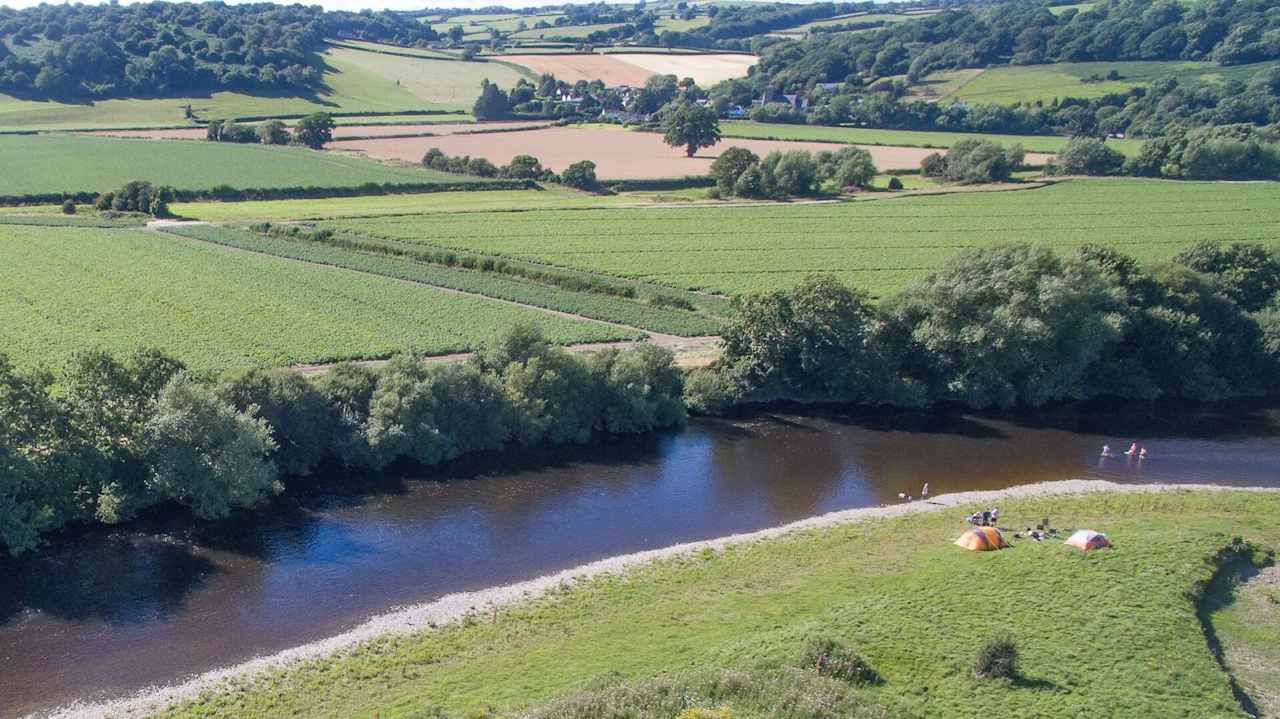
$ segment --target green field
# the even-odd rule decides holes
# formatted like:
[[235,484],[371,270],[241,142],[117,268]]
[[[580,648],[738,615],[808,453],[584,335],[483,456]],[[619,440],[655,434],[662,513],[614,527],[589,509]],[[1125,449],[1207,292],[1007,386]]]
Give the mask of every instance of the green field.
[[[1021,144],[1027,151],[1056,153],[1066,144],[1068,137],[928,131],[760,123],[751,121],[721,121],[722,134],[726,138],[733,137],[788,140],[842,142],[860,144],[946,148],[963,139],[987,139],[1006,144]],[[1136,155],[1141,149],[1141,140],[1108,140],[1109,144],[1126,155]]]
[[[334,218],[505,210],[554,209],[619,206],[689,202],[705,198],[705,189],[634,192],[599,195],[577,191],[550,184],[543,190],[507,190],[476,192],[444,192],[293,200],[174,203],[170,209],[175,215],[189,219],[214,222],[250,222],[264,220],[310,220]],[[60,209],[55,206],[46,210],[54,214]]]
[[[1224,719],[1245,716],[1208,645],[1197,612],[1201,592],[1215,572],[1214,556],[1238,536],[1270,550],[1280,546],[1280,495],[1267,492],[1173,492],[1002,500],[1002,520],[1020,528],[1049,515],[1056,527],[1106,531],[1116,547],[1086,554],[1056,541],[1015,540],[1015,547],[994,553],[965,552],[950,543],[965,528],[958,509],[846,525],[660,561],[617,575],[568,584],[548,597],[499,610],[482,609],[466,621],[400,638],[378,640],[328,660],[314,660],[172,708],[163,717],[335,717],[522,716],[531,706],[578,694],[567,706],[584,707],[591,693],[613,695],[628,714],[544,709],[537,717],[675,717],[687,706],[716,712],[684,716],[760,719],[779,717],[969,718],[979,714],[1006,717],[1186,717]],[[864,658],[882,682],[859,688],[796,668],[806,645],[817,638],[837,641]],[[973,660],[985,641],[1006,634],[1018,644],[1019,681],[975,679]],[[1280,634],[1275,625],[1258,628],[1264,646],[1275,652]]]
[[[197,226],[170,229],[184,236],[284,258],[343,268],[370,274],[483,295],[489,297],[661,333],[685,336],[711,335],[719,331],[719,322],[701,314],[686,310],[655,307],[645,300],[656,292],[653,286],[642,286],[635,300],[599,293],[564,289],[548,283],[531,281],[501,273],[479,271],[414,260],[399,253],[405,247],[393,241],[357,238],[347,238],[361,243],[358,249],[341,248],[305,241],[275,237],[223,227]],[[727,303],[721,300],[690,295],[685,298],[727,315]],[[628,334],[625,330],[614,329],[624,337],[639,336],[638,332]],[[657,287],[669,296],[681,293]],[[616,280],[617,285],[639,285]]]
[[62,364],[77,350],[98,347],[119,353],[141,346],[157,346],[199,370],[384,356],[410,350],[438,353],[473,349],[496,331],[522,321],[539,323],[553,340],[561,343],[631,338],[634,332],[357,272],[279,259],[140,230],[0,226],[0,342],[17,365]]
[[530,22],[530,28],[524,31],[512,33],[509,37],[514,40],[535,40],[556,37],[575,39],[582,39],[594,32],[601,30],[610,30],[622,26],[624,23],[605,23],[586,25],[569,25],[541,29],[533,28]]
[[344,47],[334,47],[319,56],[323,88],[314,96],[254,95],[236,92],[219,92],[201,97],[119,99],[82,104],[24,100],[0,94],[0,130],[33,129],[75,129],[168,126],[190,124],[183,113],[187,103],[200,118],[295,115],[319,111],[342,112],[390,112],[408,110],[469,110],[478,94],[481,80],[485,78],[509,87],[522,75],[511,67],[482,63],[466,63],[389,55]]
[[7,169],[0,181],[0,196],[79,191],[98,192],[113,190],[129,180],[141,179],[182,189],[205,189],[224,184],[239,188],[289,187],[294,186],[338,187],[367,183],[412,183],[451,182],[472,179],[408,166],[390,166],[359,158],[309,150],[304,148],[176,140],[149,140],[67,135],[0,136],[0,164]]
[[881,22],[887,24],[892,24],[927,17],[928,13],[910,15],[891,13],[856,13],[810,22],[805,24],[776,31],[772,34],[785,35],[803,35],[813,28],[830,27],[861,23]]
[[422,218],[402,217],[335,221],[327,225],[364,234],[504,256],[621,277],[725,293],[791,286],[811,272],[830,272],[883,298],[965,249],[1005,242],[1038,242],[1068,251],[1090,241],[1108,244],[1150,261],[1167,260],[1183,247],[1200,240],[1261,242],[1280,249],[1280,193],[1274,183],[1215,184],[1136,180],[1075,180],[1033,190],[951,194],[841,203],[657,209],[542,210],[502,215],[482,212]]
[[[1092,62],[1018,66],[1001,66],[988,69],[944,97],[946,101],[1005,104],[1042,102],[1049,103],[1056,99],[1071,97],[1088,99],[1115,93],[1123,93],[1134,87],[1143,87],[1162,77],[1173,77],[1183,82],[1203,82],[1220,83],[1230,79],[1247,81],[1255,74],[1275,64],[1271,63],[1223,67],[1214,63],[1183,61],[1136,61],[1132,62]],[[1119,72],[1122,79],[1085,82],[1081,80],[1096,75],[1104,78],[1112,70]]]

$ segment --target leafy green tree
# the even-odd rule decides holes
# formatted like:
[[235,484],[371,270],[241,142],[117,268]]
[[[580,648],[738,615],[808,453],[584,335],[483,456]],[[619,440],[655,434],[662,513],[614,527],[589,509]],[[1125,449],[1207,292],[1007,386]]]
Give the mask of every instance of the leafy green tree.
[[470,451],[500,448],[509,436],[505,423],[508,413],[497,377],[470,364],[449,364],[429,366],[416,357],[404,356],[395,359],[383,372],[370,403],[368,434],[371,446],[384,464],[402,456],[428,466],[448,460]]
[[361,468],[378,468],[380,464],[369,441],[367,426],[372,398],[377,386],[377,375],[365,366],[350,362],[344,362],[331,367],[316,384],[316,389],[321,395],[329,415],[329,425],[332,431],[332,444],[330,450],[346,467]]
[[663,122],[664,142],[672,147],[684,147],[687,157],[693,157],[699,149],[715,145],[721,138],[718,116],[714,109],[689,102],[682,102],[667,112]]
[[5,355],[0,354],[0,548],[14,555],[34,549],[38,545],[41,532],[58,527],[67,519],[68,506],[74,495],[79,477],[83,470],[70,460],[78,456],[68,426],[51,394],[53,378],[46,373],[23,374],[17,371]]
[[585,443],[591,439],[599,411],[599,392],[594,379],[583,361],[560,349],[548,349],[521,361],[510,361],[502,372],[504,392],[511,407],[510,425],[514,439],[526,446],[541,444]]
[[808,152],[800,151],[779,152],[775,151],[766,156],[760,163],[763,191],[766,196],[778,199],[794,196],[807,196],[815,194],[818,190],[818,168],[813,158]]
[[333,137],[333,131],[336,125],[331,115],[326,112],[318,112],[306,116],[300,119],[295,127],[293,135],[295,140],[299,143],[314,150],[322,149]]
[[178,502],[190,507],[196,516],[205,519],[226,517],[233,508],[252,507],[282,490],[275,467],[268,457],[275,448],[270,428],[253,410],[241,412],[187,374],[181,372],[166,385],[157,399],[154,415],[148,419],[143,434],[149,465],[148,488],[156,497]]
[[715,180],[718,187],[723,194],[734,194],[736,184],[741,176],[750,168],[758,165],[759,157],[749,150],[739,147],[729,147],[721,153],[711,165],[710,174]]
[[1072,175],[1116,175],[1122,171],[1125,159],[1123,155],[1110,147],[1100,139],[1088,137],[1072,137],[1054,159],[1054,169],[1057,174]]
[[923,175],[940,177],[949,182],[961,184],[973,184],[991,182],[1008,182],[1014,172],[1023,162],[1025,154],[1021,146],[1006,147],[988,140],[966,139],[955,143],[941,159],[935,152],[922,162]]
[[448,32],[448,36],[452,44],[456,44],[461,42],[465,34],[465,30],[462,25],[458,24],[449,28]]
[[1089,372],[1108,347],[1120,340],[1124,293],[1096,267],[1079,260],[1061,258],[1048,248],[1019,244],[963,252],[942,268],[911,284],[885,308],[891,334],[903,339],[898,351],[908,375],[929,387],[935,399],[960,401],[971,407],[1041,406],[1045,403],[1090,396]]
[[512,107],[508,94],[495,84],[486,79],[481,83],[481,93],[473,105],[472,113],[477,120],[488,120],[503,119],[510,116]]
[[682,400],[683,388],[681,372],[674,364],[674,355],[669,349],[645,343],[627,351],[612,348],[593,353],[587,361],[588,368],[600,390],[601,414],[598,425],[604,431],[617,434],[646,432],[657,428],[683,424],[687,417]]
[[595,190],[599,184],[595,171],[595,163],[588,160],[584,160],[570,165],[561,173],[560,180],[566,186],[584,190]]
[[878,172],[871,155],[866,149],[855,147],[846,147],[834,152],[820,152],[815,158],[818,168],[819,180],[833,180],[839,188],[852,187],[867,188]]
[[744,398],[754,401],[796,400],[801,401],[836,401],[877,403],[891,395],[890,369],[873,345],[875,310],[867,294],[847,288],[830,275],[810,275],[793,289],[748,294],[737,299],[733,315],[722,331],[724,349],[720,365],[731,386]]
[[78,434],[103,460],[110,470],[99,486],[84,485],[84,516],[101,522],[113,523],[129,519],[151,502],[145,483],[147,459],[143,439],[146,424],[154,414],[159,395],[168,382],[183,369],[182,363],[156,349],[143,349],[132,353],[122,361],[108,353],[98,350],[81,351],[74,356],[60,377],[61,399]]
[[334,429],[325,398],[312,382],[298,372],[282,368],[272,369],[251,369],[232,374],[217,384],[217,395],[243,413],[256,407],[258,415],[268,424],[276,448],[271,457],[283,474],[304,477],[330,453]]
[[1245,312],[1257,312],[1269,304],[1280,290],[1280,256],[1262,245],[1251,243],[1241,243],[1221,244],[1204,240],[1179,253],[1173,258],[1174,262],[1211,276],[1218,281],[1224,293],[1238,304]]
[[279,120],[270,120],[258,126],[255,131],[258,142],[262,144],[273,145],[285,145],[289,143],[290,139],[290,135],[284,123]]
[[503,168],[503,174],[509,178],[518,179],[531,179],[539,177],[543,174],[544,170],[538,158],[531,155],[524,154],[513,157],[509,164]]

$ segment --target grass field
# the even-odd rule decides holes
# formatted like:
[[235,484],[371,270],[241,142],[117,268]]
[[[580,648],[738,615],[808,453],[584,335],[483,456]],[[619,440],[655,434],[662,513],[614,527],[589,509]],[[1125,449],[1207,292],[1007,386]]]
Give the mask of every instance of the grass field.
[[853,13],[807,23],[797,26],[775,31],[771,34],[784,35],[803,35],[813,28],[831,27],[862,23],[881,22],[887,24],[891,24],[908,21],[924,17],[931,13],[912,15],[889,13]]
[[[1214,63],[1183,61],[1136,61],[1132,62],[1092,62],[1018,66],[1002,66],[988,69],[943,97],[945,101],[1009,104],[1018,103],[1051,102],[1056,98],[1093,98],[1115,93],[1127,92],[1130,88],[1146,86],[1161,77],[1173,77],[1185,82],[1197,81],[1219,83],[1232,79],[1247,81],[1256,73],[1275,64],[1271,63],[1223,67]],[[1095,75],[1104,77],[1112,70],[1118,71],[1122,79],[1085,82],[1081,80]]]
[[1055,15],[1061,15],[1070,10],[1075,10],[1078,12],[1086,12],[1092,9],[1098,3],[1094,2],[1085,2],[1076,4],[1052,6],[1048,9]]
[[842,203],[657,209],[544,210],[502,215],[481,212],[424,218],[399,217],[331,222],[334,228],[411,242],[416,240],[481,253],[500,255],[604,274],[724,293],[791,286],[811,272],[829,272],[882,298],[939,265],[962,249],[1004,242],[1038,242],[1067,252],[1087,242],[1107,243],[1149,261],[1166,260],[1196,240],[1257,241],[1280,249],[1280,194],[1273,183],[1224,184],[1134,180],[1074,180],[1041,189],[999,192],[963,193]]
[[[923,131],[762,123],[730,120],[721,122],[723,137],[770,138],[803,141],[845,142],[857,144],[946,148],[963,139],[988,139],[1005,144],[1020,144],[1028,151],[1053,153],[1062,149],[1069,138],[1056,136],[1040,136],[932,131]],[[1127,155],[1135,155],[1140,151],[1142,142],[1138,140],[1108,140],[1109,145]]]
[[532,27],[535,23],[529,23],[529,29],[523,31],[511,33],[509,37],[513,40],[534,40],[550,38],[584,39],[593,32],[621,27],[623,23],[604,23],[585,25],[569,25],[540,29]]
[[23,100],[0,94],[0,130],[33,129],[104,129],[126,127],[148,127],[190,124],[183,111],[188,103],[200,118],[297,115],[324,110],[334,112],[388,112],[408,110],[469,110],[479,92],[480,81],[486,77],[507,87],[522,75],[514,69],[498,64],[456,62],[388,55],[345,47],[334,47],[319,56],[324,87],[315,95],[253,95],[236,92],[218,92],[200,97],[119,99],[83,104]]
[[558,343],[630,338],[633,332],[366,274],[253,254],[147,231],[0,226],[0,342],[17,365],[62,364],[77,350],[99,347],[119,353],[141,346],[157,346],[199,370],[384,356],[408,350],[439,353],[472,349],[496,331],[522,321],[538,323]]
[[[556,697],[572,696],[630,682],[629,718],[674,717],[687,706],[717,711],[683,716],[753,718],[830,716],[963,718],[983,711],[1006,717],[1244,717],[1208,647],[1197,614],[1198,595],[1216,571],[1212,558],[1237,535],[1265,548],[1280,547],[1280,496],[1245,492],[1170,492],[1155,494],[1019,499],[999,504],[1008,526],[1023,527],[1049,515],[1058,528],[1087,527],[1105,531],[1117,546],[1086,554],[1055,541],[1020,541],[998,553],[964,552],[950,542],[965,529],[958,512],[937,512],[851,524],[671,559],[565,587],[550,596],[407,637],[381,639],[329,660],[317,660],[178,707],[160,715],[170,719],[199,717],[512,716]],[[860,688],[794,670],[807,642],[834,639],[862,656],[883,680]],[[1001,634],[1017,642],[1021,679],[1012,682],[975,679],[972,668],[979,646]],[[761,680],[778,682],[773,695],[753,691]],[[606,716],[550,710],[540,716]],[[1262,639],[1272,651],[1280,644],[1274,631]]]
[[0,164],[7,169],[0,181],[0,195],[85,191],[98,192],[116,189],[129,180],[141,179],[182,189],[207,189],[223,183],[237,188],[304,186],[331,187],[358,185],[367,182],[390,183],[424,183],[473,179],[412,167],[394,167],[367,160],[293,147],[276,147],[195,141],[122,139],[90,136],[38,135],[0,137]]

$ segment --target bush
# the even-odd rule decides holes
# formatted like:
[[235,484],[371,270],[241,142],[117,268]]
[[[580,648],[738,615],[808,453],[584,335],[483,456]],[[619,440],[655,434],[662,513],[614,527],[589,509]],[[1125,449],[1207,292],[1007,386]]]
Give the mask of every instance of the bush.
[[855,685],[875,683],[879,681],[879,676],[864,659],[842,645],[829,638],[813,639],[808,643],[800,660],[799,667],[813,671],[822,676],[840,680]]
[[571,164],[561,173],[560,178],[561,183],[567,186],[584,190],[595,190],[598,186],[598,181],[595,170],[596,164],[588,160]]
[[1123,169],[1125,159],[1123,155],[1105,144],[1102,140],[1086,137],[1076,137],[1071,139],[1057,156],[1053,164],[1054,174],[1103,176],[1119,174]]
[[988,642],[978,653],[974,666],[974,673],[976,677],[986,679],[1002,679],[1012,681],[1018,677],[1017,660],[1017,649],[1012,637],[998,637]]
[[77,212],[77,208],[75,203],[72,199],[68,199],[62,202],[61,209],[62,213],[68,215],[75,215]]
[[898,191],[903,190],[904,186],[900,178],[896,176],[890,178],[888,185],[888,190]]
[[988,140],[967,139],[956,143],[942,157],[935,153],[925,158],[921,166],[922,174],[943,179],[949,182],[961,184],[971,184],[1009,181],[1013,172],[1022,164],[1025,154],[1021,146],[1006,147]]

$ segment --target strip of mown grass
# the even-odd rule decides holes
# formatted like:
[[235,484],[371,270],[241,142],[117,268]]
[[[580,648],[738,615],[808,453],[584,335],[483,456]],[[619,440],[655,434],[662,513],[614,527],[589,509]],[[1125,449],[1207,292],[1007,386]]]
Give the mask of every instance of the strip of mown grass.
[[[493,707],[504,717],[568,694],[622,681],[641,682],[660,675],[681,680],[728,669],[773,672],[795,664],[809,640],[833,638],[867,659],[884,683],[855,690],[864,703],[894,707],[889,716],[965,717],[993,708],[1008,717],[1242,717],[1224,674],[1209,650],[1197,614],[1197,596],[1217,569],[1212,559],[1238,535],[1264,548],[1280,544],[1280,493],[1174,491],[1017,499],[1000,504],[1004,524],[1021,527],[1049,516],[1057,527],[1088,527],[1106,531],[1117,547],[1086,554],[1057,542],[1017,541],[1012,549],[993,553],[969,553],[950,544],[965,528],[959,512],[934,512],[847,525],[649,564],[624,577],[599,577],[533,602],[418,635],[375,641],[341,657],[315,661],[168,710],[163,717],[430,716],[436,707],[455,717]],[[980,646],[997,635],[1009,635],[1018,645],[1021,679],[1014,683],[974,678],[973,663]],[[701,706],[729,708],[734,718],[764,716],[730,700]],[[787,716],[831,716],[818,711]],[[1280,635],[1265,640],[1274,648]]]
[[[1053,153],[1061,150],[1069,139],[1065,137],[1052,136],[905,130],[759,123],[751,121],[728,121],[720,123],[724,138],[768,139],[862,144],[867,145],[908,146],[945,149],[964,139],[985,139],[1008,145],[1019,144],[1028,151]],[[1112,139],[1107,144],[1126,155],[1135,155],[1141,150],[1142,140]],[[725,146],[732,145],[731,140],[721,140]]]
[[659,307],[608,295],[573,291],[496,274],[448,267],[390,255],[365,252],[217,226],[194,225],[165,229],[182,236],[286,258],[343,268],[365,273],[453,289],[653,331],[684,336],[710,335],[719,331],[719,322],[696,312]]

